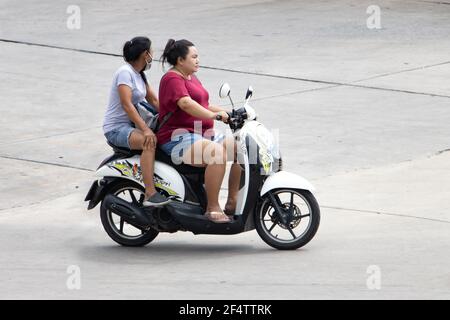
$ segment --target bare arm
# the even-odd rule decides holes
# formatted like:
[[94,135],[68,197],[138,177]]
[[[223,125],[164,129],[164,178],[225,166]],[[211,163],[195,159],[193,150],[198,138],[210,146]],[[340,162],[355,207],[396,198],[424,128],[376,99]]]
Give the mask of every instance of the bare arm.
[[222,111],[227,112],[225,109],[219,106],[211,105],[209,105],[209,110],[213,111],[214,112],[218,112]]
[[216,115],[216,113],[207,109],[204,108],[194,100],[187,96],[183,97],[178,100],[177,104],[180,108],[181,109],[187,113],[195,117],[203,119],[215,119]]

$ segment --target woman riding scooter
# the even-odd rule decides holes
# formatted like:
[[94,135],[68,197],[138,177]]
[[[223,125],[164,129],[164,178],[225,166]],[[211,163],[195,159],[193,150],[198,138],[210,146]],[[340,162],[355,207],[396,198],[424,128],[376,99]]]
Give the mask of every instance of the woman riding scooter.
[[150,69],[153,56],[153,51],[151,47],[151,41],[145,37],[136,37],[131,40],[126,42],[123,48],[123,56],[126,63],[118,69],[114,75],[108,106],[104,119],[103,128],[104,134],[107,140],[111,145],[132,150],[142,150],[141,159],[141,166],[142,174],[145,185],[145,198],[143,202],[143,206],[159,206],[167,204],[170,200],[157,192],[153,181],[155,153],[157,140],[155,135],[140,116],[135,107],[138,103],[146,100],[157,109],[159,109],[159,102],[154,91],[148,83],[144,71]]
[[[167,43],[162,58],[162,63],[168,62],[172,67],[161,79],[159,90],[160,108],[160,115],[162,119],[167,113],[172,113],[169,119],[157,134],[158,140],[162,150],[172,157],[173,161],[194,166],[205,167],[205,186],[207,197],[207,207],[205,215],[212,221],[218,223],[230,222],[230,218],[221,210],[218,200],[221,184],[225,173],[227,156],[227,146],[234,146],[234,142],[222,140],[216,135],[209,140],[204,134],[213,129],[213,119],[220,120],[226,123],[229,117],[226,111],[220,107],[209,104],[209,94],[194,74],[199,68],[198,52],[193,43],[187,40],[176,40],[170,39]],[[227,213],[234,214],[239,185],[239,181],[241,170],[237,163],[233,163],[230,174],[228,199],[225,208]],[[196,123],[201,125],[201,132],[196,132],[195,127]],[[184,129],[184,133],[179,133],[180,129]],[[233,153],[231,149],[228,153]]]

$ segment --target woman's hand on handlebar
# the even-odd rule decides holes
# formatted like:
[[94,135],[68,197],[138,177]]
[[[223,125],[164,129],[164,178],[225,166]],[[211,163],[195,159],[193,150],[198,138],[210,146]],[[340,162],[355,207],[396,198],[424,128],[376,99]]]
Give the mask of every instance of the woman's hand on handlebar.
[[219,121],[221,121],[225,123],[228,123],[230,117],[229,113],[228,113],[224,111],[218,111],[220,112],[216,112],[216,114],[215,119]]

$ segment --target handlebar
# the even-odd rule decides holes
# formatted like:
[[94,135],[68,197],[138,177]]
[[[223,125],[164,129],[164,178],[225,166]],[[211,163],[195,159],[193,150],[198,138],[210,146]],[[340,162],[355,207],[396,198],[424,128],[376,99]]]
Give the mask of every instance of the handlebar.
[[[243,107],[242,109],[234,110],[233,108],[232,112],[225,112],[229,115],[227,123],[233,131],[234,130],[241,128],[243,126],[244,122],[247,118],[247,113],[246,111]],[[215,119],[221,122],[222,118],[221,114],[217,114]]]
[[228,123],[231,129],[234,130],[242,128],[243,125],[245,120],[247,119],[247,114],[245,109],[243,108],[241,109],[233,110],[230,115],[230,112],[229,114],[229,118]]

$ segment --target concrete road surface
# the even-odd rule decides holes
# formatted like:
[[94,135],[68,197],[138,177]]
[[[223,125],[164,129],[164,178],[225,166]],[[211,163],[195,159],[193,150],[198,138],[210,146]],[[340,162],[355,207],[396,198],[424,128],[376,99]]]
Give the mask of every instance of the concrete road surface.
[[[189,1],[31,1],[0,1],[0,126],[0,299],[450,299],[450,45],[450,5],[444,1],[271,1],[267,0]],[[229,81],[235,102],[242,102],[248,84],[255,89],[252,103],[263,123],[278,133],[286,170],[304,176],[315,185],[323,219],[315,239],[298,251],[280,252],[266,245],[254,231],[233,236],[195,236],[190,233],[162,234],[144,248],[127,248],[116,245],[102,229],[97,208],[88,212],[84,198],[94,178],[94,169],[112,150],[106,145],[101,126],[114,71],[124,62],[120,56],[123,43],[137,34],[151,37],[156,56],[160,55],[168,38],[189,38],[199,50],[202,69],[197,74],[210,94],[211,103],[229,106],[227,101],[218,99],[219,84]],[[147,75],[156,90],[163,71],[156,61]],[[224,184],[221,201],[227,196]]]

